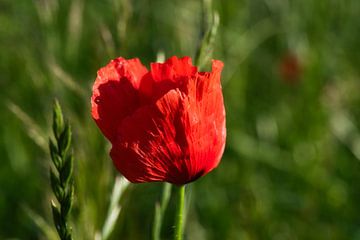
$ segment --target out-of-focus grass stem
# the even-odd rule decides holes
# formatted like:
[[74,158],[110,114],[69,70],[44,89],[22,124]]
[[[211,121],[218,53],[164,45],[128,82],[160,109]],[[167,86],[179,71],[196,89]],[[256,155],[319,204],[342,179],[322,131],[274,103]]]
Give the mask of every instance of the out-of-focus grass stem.
[[210,59],[212,54],[213,47],[219,24],[220,20],[219,14],[215,11],[212,10],[211,0],[203,0],[202,4],[203,8],[203,18],[201,22],[202,26],[200,27],[201,31],[200,43],[196,51],[194,61],[195,65],[200,68],[204,66]]
[[102,231],[101,236],[101,240],[107,240],[110,236],[115,227],[117,220],[121,210],[121,206],[119,204],[120,199],[123,193],[127,188],[129,186],[129,182],[123,177],[118,176],[116,177],[111,197],[111,201],[109,207],[108,214],[105,221]]
[[155,208],[154,222],[153,226],[152,239],[155,240],[160,240],[161,230],[162,222],[164,218],[165,212],[167,208],[171,193],[171,189],[172,185],[168,183],[164,183],[163,185],[163,189],[162,194],[161,203],[156,203]]

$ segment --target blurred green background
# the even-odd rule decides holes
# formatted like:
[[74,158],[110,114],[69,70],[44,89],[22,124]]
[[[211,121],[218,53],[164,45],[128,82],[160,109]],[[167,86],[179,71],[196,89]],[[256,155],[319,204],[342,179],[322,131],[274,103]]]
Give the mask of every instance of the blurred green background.
[[[227,146],[220,166],[210,174],[189,185],[186,239],[252,239],[274,239],[278,240],[315,239],[360,239],[360,75],[360,1],[356,0],[225,0],[213,0],[213,8],[220,14],[220,24],[214,44],[213,58],[222,60],[225,64],[222,80],[227,114]],[[72,126],[75,156],[76,196],[72,217],[75,239],[93,239],[104,223],[116,174],[108,154],[109,146],[90,117],[90,102],[91,88],[99,68],[118,56],[129,58],[138,57],[147,65],[156,59],[159,52],[167,56],[194,56],[204,30],[204,14],[202,2],[193,0],[102,0],[34,0],[22,1],[0,0],[0,96],[1,100],[0,129],[0,239],[49,239],[54,234],[49,202],[54,198],[49,187],[48,172],[50,162],[47,147],[48,138],[51,134],[51,110],[53,97],[58,98]],[[155,203],[161,199],[162,183],[129,185],[121,198],[121,212],[111,239],[150,239]],[[172,236],[173,198],[165,217],[162,237],[167,240]]]

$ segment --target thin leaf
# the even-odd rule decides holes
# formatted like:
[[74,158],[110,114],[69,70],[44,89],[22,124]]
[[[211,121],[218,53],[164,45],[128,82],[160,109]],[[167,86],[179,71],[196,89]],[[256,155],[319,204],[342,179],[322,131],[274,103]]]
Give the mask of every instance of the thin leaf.
[[159,240],[160,238],[162,222],[164,218],[165,212],[167,208],[170,199],[171,193],[171,184],[167,183],[164,183],[163,186],[162,196],[161,200],[161,204],[157,203],[156,203],[155,207],[154,220],[152,232],[152,239],[155,240]]
[[33,211],[29,208],[28,207],[24,207],[24,210],[26,214],[29,218],[41,231],[47,240],[56,240],[58,239],[56,231],[53,230],[53,228],[48,221],[47,221],[42,217]]
[[123,177],[117,176],[115,180],[114,187],[111,196],[111,201],[109,207],[108,214],[102,229],[101,235],[101,239],[104,240],[108,239],[114,228],[116,222],[121,210],[121,206],[119,205],[119,201],[123,193],[127,188],[129,186],[129,182]]

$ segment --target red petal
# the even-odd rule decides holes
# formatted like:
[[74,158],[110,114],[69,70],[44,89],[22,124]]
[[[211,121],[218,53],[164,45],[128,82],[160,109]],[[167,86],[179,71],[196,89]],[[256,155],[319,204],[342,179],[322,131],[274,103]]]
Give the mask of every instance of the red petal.
[[138,89],[142,78],[147,72],[147,70],[138,59],[132,59],[128,60],[121,58],[113,60],[106,66],[98,71],[98,75],[93,88],[93,94],[91,99],[92,107],[92,116],[103,133],[110,141],[113,141],[116,135],[116,131],[117,127],[124,117],[129,115],[138,107],[139,103]]
[[214,60],[211,73],[200,73],[197,77],[190,80],[187,87],[188,100],[187,105],[188,105],[187,110],[188,114],[183,116],[182,122],[187,130],[186,135],[187,142],[189,143],[189,148],[191,163],[188,167],[193,176],[197,176],[199,177],[209,172],[216,167],[219,163],[224,150],[226,137],[225,112],[220,80],[220,75],[224,64],[220,61]]
[[182,129],[177,129],[178,125],[174,124],[178,119],[179,112],[182,108],[182,97],[179,90],[171,90],[155,103],[157,104],[145,106],[137,110],[133,115],[128,117],[123,120],[118,130],[118,137],[116,142],[114,143],[110,154],[118,170],[128,179],[132,182],[166,181],[176,183],[186,181],[188,179],[186,166],[181,163],[185,161],[189,158],[176,140],[177,134]]
[[176,56],[173,56],[164,63],[151,63],[151,70],[147,76],[143,80],[140,87],[140,91],[149,99],[152,99],[152,101],[156,101],[158,99],[171,89],[180,88],[186,84],[187,80],[194,76],[197,72],[197,67],[192,65],[190,57],[177,58]]
[[192,65],[192,61],[190,57],[176,58],[178,57],[174,56],[170,58],[164,63],[151,63],[151,71],[152,77],[155,82],[159,82],[168,80],[175,81],[179,78],[184,77],[188,77],[188,78],[194,75],[197,71],[197,67],[196,67]]

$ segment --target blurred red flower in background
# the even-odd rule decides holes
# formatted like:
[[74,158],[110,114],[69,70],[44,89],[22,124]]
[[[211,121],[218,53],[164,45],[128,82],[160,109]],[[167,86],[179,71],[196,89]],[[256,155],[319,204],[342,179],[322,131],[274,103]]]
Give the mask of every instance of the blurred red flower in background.
[[295,53],[287,52],[281,57],[279,65],[279,72],[282,80],[286,83],[291,84],[295,84],[299,82],[302,72],[302,67],[298,57]]
[[172,57],[164,63],[151,63],[150,72],[141,63],[138,58],[127,60],[121,57],[111,61],[107,66],[100,69],[93,88],[92,102],[92,115],[99,128],[112,144],[112,148],[110,154],[116,167],[129,181],[138,183],[143,182],[164,181],[180,185],[193,181],[209,172],[219,164],[224,150],[226,134],[225,121],[225,112],[220,79],[223,63],[218,60],[213,60],[211,72],[198,72],[197,67],[193,66],[189,57],[180,58]]

